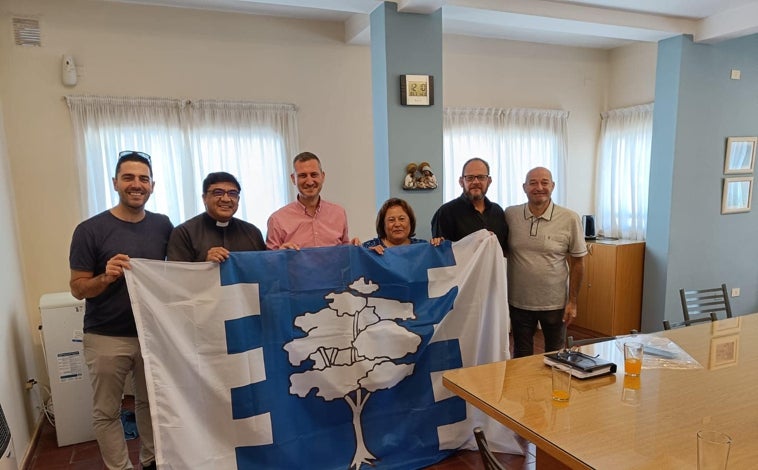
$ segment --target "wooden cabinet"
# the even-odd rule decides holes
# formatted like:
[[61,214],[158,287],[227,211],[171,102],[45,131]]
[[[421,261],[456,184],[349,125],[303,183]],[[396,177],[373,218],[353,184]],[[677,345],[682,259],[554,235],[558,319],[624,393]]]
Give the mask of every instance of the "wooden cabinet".
[[585,258],[585,269],[578,299],[578,316],[574,322],[577,326],[610,336],[627,334],[633,329],[640,330],[645,242],[621,240],[596,240],[588,243],[588,254]]

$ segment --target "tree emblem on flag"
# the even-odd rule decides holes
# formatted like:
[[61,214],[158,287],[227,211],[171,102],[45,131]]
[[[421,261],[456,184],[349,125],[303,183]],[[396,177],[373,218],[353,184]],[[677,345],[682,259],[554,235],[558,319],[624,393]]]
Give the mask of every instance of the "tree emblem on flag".
[[311,369],[290,375],[290,393],[305,398],[312,389],[316,389],[316,395],[326,401],[344,399],[352,410],[356,447],[349,469],[359,469],[362,464],[371,464],[377,459],[365,445],[360,417],[365,403],[374,391],[392,388],[414,372],[414,364],[394,362],[418,351],[423,338],[404,327],[399,322],[416,319],[412,303],[370,296],[380,288],[377,284],[360,276],[345,292],[331,292],[325,296],[328,306],[315,313],[308,312],[294,318],[294,325],[305,333],[304,337],[296,338],[283,346],[293,367],[298,366],[308,359],[312,362]]

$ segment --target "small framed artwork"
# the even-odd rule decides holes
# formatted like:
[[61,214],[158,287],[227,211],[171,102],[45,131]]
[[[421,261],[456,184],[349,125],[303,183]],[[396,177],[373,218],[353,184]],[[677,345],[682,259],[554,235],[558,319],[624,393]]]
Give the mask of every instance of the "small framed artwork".
[[739,334],[715,337],[711,339],[709,369],[717,369],[736,365],[738,361],[739,345]]
[[433,91],[433,77],[429,75],[400,75],[401,104],[407,106],[430,106],[434,104]]
[[751,208],[753,177],[728,177],[724,179],[721,214],[728,214],[745,212],[749,212]]
[[724,174],[748,174],[753,173],[755,160],[756,148],[758,141],[758,137],[728,137],[727,141],[725,161]]
[[730,318],[726,318],[711,322],[712,328],[712,336],[721,336],[729,334],[735,334],[740,332],[741,327],[742,317],[734,317]]

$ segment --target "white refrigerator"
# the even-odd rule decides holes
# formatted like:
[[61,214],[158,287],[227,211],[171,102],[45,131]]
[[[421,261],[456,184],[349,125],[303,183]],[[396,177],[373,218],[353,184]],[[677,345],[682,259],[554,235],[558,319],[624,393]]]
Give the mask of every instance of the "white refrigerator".
[[45,294],[41,296],[39,306],[41,314],[43,343],[50,385],[58,447],[94,440],[92,425],[92,392],[82,344],[83,332],[84,301],[77,300],[69,292]]

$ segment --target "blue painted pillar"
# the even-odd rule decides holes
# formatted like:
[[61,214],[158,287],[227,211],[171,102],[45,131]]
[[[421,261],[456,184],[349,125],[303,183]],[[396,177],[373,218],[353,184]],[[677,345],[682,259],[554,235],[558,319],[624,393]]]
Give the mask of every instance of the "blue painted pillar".
[[[386,2],[370,14],[374,135],[375,173],[377,210],[388,197],[404,198],[413,208],[417,218],[416,237],[428,239],[431,235],[430,221],[433,214],[442,202],[443,122],[442,87],[442,11],[438,10],[431,14],[398,13],[396,3]],[[401,106],[400,75],[431,75],[433,79],[434,104],[430,106]],[[411,162],[418,164],[424,161],[430,163],[438,182],[438,189],[409,191],[402,189],[406,166]]]

